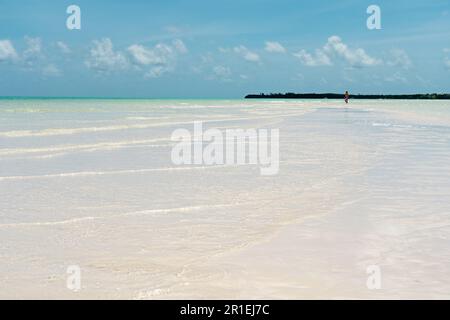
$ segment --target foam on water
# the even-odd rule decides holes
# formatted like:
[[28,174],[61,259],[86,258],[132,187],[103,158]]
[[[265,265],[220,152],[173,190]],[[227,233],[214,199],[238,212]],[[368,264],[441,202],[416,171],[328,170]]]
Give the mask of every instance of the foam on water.
[[142,173],[169,171],[199,170],[233,167],[246,165],[245,163],[240,165],[221,165],[197,166],[175,167],[158,168],[140,169],[119,170],[103,171],[93,171],[71,172],[58,173],[54,174],[34,175],[10,176],[0,176],[0,181],[23,180],[41,179],[50,178],[82,177],[88,176],[107,175],[137,174]]

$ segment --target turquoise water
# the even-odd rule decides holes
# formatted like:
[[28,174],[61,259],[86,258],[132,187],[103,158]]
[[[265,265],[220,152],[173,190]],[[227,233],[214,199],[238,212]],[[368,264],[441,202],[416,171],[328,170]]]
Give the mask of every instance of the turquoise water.
[[[144,112],[154,108],[180,106],[180,107],[188,105],[193,108],[201,106],[210,107],[216,105],[224,108],[239,105],[250,106],[259,105],[284,104],[294,103],[297,105],[343,105],[341,100],[262,100],[222,99],[216,100],[206,99],[177,99],[173,100],[169,99],[117,99],[65,98],[61,99],[55,98],[0,98],[0,113],[40,113],[63,112],[110,112],[125,109],[130,112]],[[450,116],[450,100],[352,100],[348,106],[351,107],[370,107],[383,110],[404,111],[427,115],[446,116]]]

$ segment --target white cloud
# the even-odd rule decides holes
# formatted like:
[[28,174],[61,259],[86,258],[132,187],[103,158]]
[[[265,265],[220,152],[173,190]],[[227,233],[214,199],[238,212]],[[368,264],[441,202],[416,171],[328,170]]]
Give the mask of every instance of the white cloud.
[[157,78],[164,74],[166,71],[167,73],[167,69],[161,66],[157,66],[150,68],[150,70],[146,72],[144,76],[147,78]]
[[102,40],[93,40],[93,46],[90,51],[90,56],[85,62],[87,67],[101,72],[105,72],[124,69],[128,67],[128,61],[123,53],[114,51],[113,44],[109,38],[103,38]]
[[173,44],[176,50],[180,53],[184,54],[188,52],[188,50],[183,41],[179,39],[175,39],[173,42]]
[[391,57],[391,59],[387,61],[387,65],[392,66],[399,66],[405,69],[408,69],[412,64],[412,63],[409,57],[406,52],[402,49],[394,49],[390,51]]
[[252,62],[260,62],[260,58],[259,55],[249,50],[249,49],[242,45],[236,47],[235,48],[234,46],[233,51],[238,54],[246,60]]
[[61,41],[57,41],[59,42],[56,42],[57,47],[59,48],[62,53],[67,54],[71,52],[71,50],[67,44]]
[[450,68],[450,58],[448,57],[447,56],[444,60],[444,63],[446,67]]
[[357,67],[369,66],[373,66],[381,64],[381,60],[371,57],[362,48],[352,49],[348,48],[348,46],[342,42],[341,38],[337,36],[332,36],[328,39],[327,43],[323,48],[325,52],[342,58],[352,66]]
[[35,38],[25,37],[25,41],[27,45],[27,47],[23,53],[23,58],[26,60],[31,60],[37,58],[41,55],[42,47],[42,43],[40,38]]
[[153,47],[146,47],[138,44],[134,44],[128,47],[127,50],[131,61],[137,69],[145,71],[145,77],[149,77],[154,78],[159,77],[165,73],[173,71],[175,67],[179,54],[184,54],[188,52],[188,50],[185,45],[181,40],[177,39],[172,42],[173,46],[162,43],[157,44]]
[[148,65],[163,65],[167,63],[167,58],[166,54],[168,55],[172,53],[172,51],[168,46],[159,45],[153,49],[150,49],[138,44],[130,45],[127,50],[132,57],[132,61],[136,64],[145,66]]
[[18,57],[17,53],[13,45],[10,40],[0,40],[0,62],[8,60],[16,60]]
[[450,59],[449,55],[450,53],[450,49],[448,48],[447,48],[443,50],[445,54],[446,53],[447,54],[444,59],[444,65],[449,68],[450,68]]
[[42,42],[40,38],[25,37],[26,49],[19,55],[12,44],[9,40],[0,40],[0,62],[3,61],[9,60],[17,62],[17,66],[26,71],[35,71],[40,73],[45,76],[57,76],[61,75],[61,71],[53,64],[49,64],[46,57],[42,54]]
[[332,65],[333,63],[332,58],[342,59],[353,67],[358,67],[373,66],[381,64],[381,60],[372,57],[367,54],[364,49],[360,48],[352,49],[342,42],[341,38],[337,36],[330,36],[328,39],[326,44],[320,49],[316,49],[314,54],[311,54],[304,50],[302,50],[294,55],[302,61],[302,63],[308,66],[315,66]]
[[20,58],[20,62],[23,68],[28,71],[36,71],[41,73],[47,76],[52,72],[48,67],[47,59],[43,52],[42,40],[38,37],[34,38],[25,36],[26,49],[22,53]]
[[233,74],[230,68],[226,66],[219,65],[212,67],[212,72],[208,71],[210,70],[209,68],[206,76],[206,80],[220,80],[225,82],[229,82],[233,80],[231,78]]
[[133,44],[123,51],[115,51],[109,37],[98,41],[94,41],[94,45],[90,52],[90,56],[86,63],[87,66],[98,71],[105,71],[131,69],[143,72],[144,77],[149,78],[154,78],[159,77],[165,73],[173,71],[176,63],[177,56],[183,53],[187,53],[187,49],[183,42],[178,39],[173,41],[171,45],[163,43],[159,43],[152,47],[147,47],[140,44]]
[[267,52],[276,53],[286,53],[286,49],[278,42],[272,42],[268,41],[266,42],[265,43],[265,49]]
[[210,52],[206,52],[208,53],[201,55],[200,60],[201,58],[201,63],[204,64],[212,63],[214,62],[214,58],[212,54]]
[[304,50],[302,50],[297,53],[293,54],[296,57],[301,61],[304,65],[313,67],[316,66],[327,66],[332,65],[331,59],[321,50],[317,49],[314,55],[311,54]]
[[41,64],[44,57],[42,53],[42,43],[40,38],[33,38],[26,36],[25,38],[26,48],[19,57],[18,61],[19,61],[21,65],[25,70],[32,71],[39,68],[40,64]]
[[45,76],[60,76],[61,74],[61,72],[58,67],[53,64],[50,64],[46,66],[42,69],[42,74]]
[[232,73],[230,68],[228,67],[221,66],[217,66],[213,68],[213,72],[216,73],[214,74],[221,78],[228,78],[230,77]]

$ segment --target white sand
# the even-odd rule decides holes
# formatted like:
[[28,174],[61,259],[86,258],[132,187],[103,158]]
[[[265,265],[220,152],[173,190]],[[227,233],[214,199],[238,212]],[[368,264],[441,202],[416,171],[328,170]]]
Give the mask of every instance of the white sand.
[[[0,262],[0,298],[93,298],[159,299],[220,298],[448,298],[450,286],[450,121],[449,102],[426,102],[427,113],[423,113],[424,102],[353,101],[348,109],[339,101],[178,101],[88,100],[13,101],[1,100],[0,105]],[[176,167],[170,161],[170,135],[175,128],[192,129],[192,120],[204,120],[206,128],[280,128],[280,173],[274,176],[261,176],[258,166]],[[66,268],[71,265],[81,266],[81,291],[74,292],[66,288]],[[380,266],[382,286],[379,290],[368,290],[366,268],[371,265]]]

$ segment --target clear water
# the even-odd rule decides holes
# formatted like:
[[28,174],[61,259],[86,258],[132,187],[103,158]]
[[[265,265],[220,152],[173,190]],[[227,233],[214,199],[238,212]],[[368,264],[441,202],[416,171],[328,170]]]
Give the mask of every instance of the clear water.
[[[450,163],[450,101],[352,101],[347,107],[342,101],[256,100],[0,99],[0,269],[1,297],[88,298],[421,298],[449,297],[450,281]],[[260,176],[258,166],[211,167],[207,166],[178,167],[171,163],[171,133],[178,128],[191,129],[194,120],[203,120],[205,128],[274,128],[280,130],[280,173],[274,176]],[[82,271],[82,290],[75,293],[66,288],[66,267],[78,264]],[[368,265],[379,265],[382,271],[382,290],[369,290],[366,286]]]

